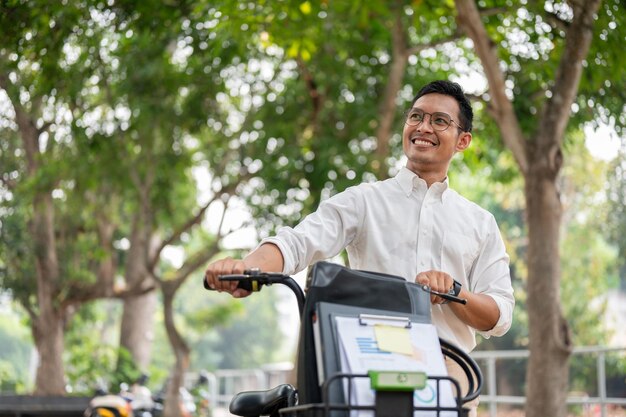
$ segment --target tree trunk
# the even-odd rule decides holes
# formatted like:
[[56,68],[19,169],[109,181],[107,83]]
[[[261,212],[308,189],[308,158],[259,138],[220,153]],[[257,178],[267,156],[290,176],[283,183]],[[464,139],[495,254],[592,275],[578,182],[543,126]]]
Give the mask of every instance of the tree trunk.
[[154,328],[155,314],[158,304],[158,300],[156,290],[143,295],[131,297],[124,300],[121,324],[120,344],[129,351],[134,361],[137,365],[139,369],[145,371],[148,367],[151,359],[152,345],[154,337]]
[[530,356],[527,375],[527,395],[526,416],[566,416],[566,398],[568,390],[568,361],[571,351],[571,343],[568,326],[560,310],[560,276],[559,228],[561,223],[562,209],[553,173],[542,172],[538,162],[531,162],[530,172],[526,177],[526,196],[528,232],[529,233],[527,298],[529,322],[529,340]]
[[183,280],[162,281],[162,287],[164,311],[164,318],[167,335],[176,358],[175,364],[167,388],[163,414],[166,417],[181,417],[182,415],[180,396],[179,392],[180,388],[184,383],[184,374],[189,367],[190,359],[190,349],[175,327],[174,319],[173,302],[175,295]]
[[37,295],[38,311],[31,316],[33,337],[39,354],[39,361],[36,374],[35,393],[39,395],[65,395],[64,367],[62,357],[64,342],[63,320],[64,316],[55,302],[59,277],[59,269],[54,232],[54,212],[52,199],[49,194],[41,194],[34,199],[34,215],[31,229],[35,244],[36,271],[37,277]]
[[62,395],[66,394],[64,376],[64,369],[62,357],[64,346],[64,342],[63,321],[57,312],[50,308],[41,306],[40,314],[34,321],[32,326],[33,336],[38,354],[38,364],[36,372],[35,387],[34,395]]
[[[158,302],[156,291],[151,291],[143,295],[124,298],[120,337],[120,345],[128,350],[141,371],[145,371],[150,363],[153,338],[155,314]],[[150,251],[149,227],[137,218],[134,223],[131,239],[131,247],[129,251],[125,274],[127,285],[132,288],[145,288],[153,285],[154,281],[147,269]]]

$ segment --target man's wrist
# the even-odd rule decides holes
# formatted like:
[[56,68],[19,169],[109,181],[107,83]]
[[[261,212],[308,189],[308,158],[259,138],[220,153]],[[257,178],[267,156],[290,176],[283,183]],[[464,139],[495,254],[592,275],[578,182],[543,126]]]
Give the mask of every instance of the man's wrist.
[[[447,293],[448,295],[458,297],[460,293],[462,288],[462,284],[455,280],[453,280],[453,284],[449,291]],[[448,300],[444,300],[443,304],[447,304],[449,302]]]
[[460,293],[462,288],[462,284],[455,280],[453,280],[453,285],[449,292],[450,295],[459,296]]

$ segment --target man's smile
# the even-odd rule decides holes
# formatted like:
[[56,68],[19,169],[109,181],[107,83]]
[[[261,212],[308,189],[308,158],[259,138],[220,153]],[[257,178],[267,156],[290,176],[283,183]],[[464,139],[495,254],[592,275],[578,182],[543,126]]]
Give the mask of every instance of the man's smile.
[[433,147],[438,145],[438,143],[434,140],[429,138],[422,135],[416,134],[418,135],[412,135],[409,139],[411,143],[417,146],[424,147]]

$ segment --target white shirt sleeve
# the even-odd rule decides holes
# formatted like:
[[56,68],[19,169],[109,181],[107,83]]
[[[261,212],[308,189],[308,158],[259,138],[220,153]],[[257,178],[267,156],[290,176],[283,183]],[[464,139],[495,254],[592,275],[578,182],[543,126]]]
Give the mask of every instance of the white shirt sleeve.
[[285,227],[278,230],[276,236],[263,239],[260,244],[269,243],[275,244],[283,254],[284,266],[282,273],[292,275],[304,269],[314,262],[334,257],[354,239],[362,221],[361,211],[363,210],[362,198],[357,191],[359,187],[352,187],[322,202],[316,211],[306,217],[295,228]]
[[502,336],[508,331],[512,324],[513,309],[515,302],[511,282],[508,256],[498,228],[495,219],[491,216],[490,232],[477,259],[470,278],[473,292],[487,295],[493,298],[499,308],[500,314],[498,321],[494,327],[488,331],[478,332],[485,338],[492,336]]

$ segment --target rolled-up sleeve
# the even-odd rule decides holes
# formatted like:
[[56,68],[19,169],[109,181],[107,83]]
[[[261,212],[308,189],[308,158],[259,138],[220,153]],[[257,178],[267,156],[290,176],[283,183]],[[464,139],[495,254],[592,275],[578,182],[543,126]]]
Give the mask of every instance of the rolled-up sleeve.
[[498,336],[504,335],[511,327],[515,302],[513,289],[510,276],[509,259],[505,246],[495,220],[491,217],[489,227],[490,232],[484,242],[482,251],[477,260],[471,279],[474,292],[490,296],[497,304],[500,314],[497,322],[493,328],[487,331],[478,331],[483,337]]
[[498,307],[500,312],[500,316],[498,321],[494,327],[490,330],[485,332],[481,331],[479,332],[483,337],[488,338],[491,336],[501,336],[505,334],[510,328],[512,324],[513,310],[514,306],[514,302],[507,298],[492,294],[487,294],[492,297],[496,303]]

